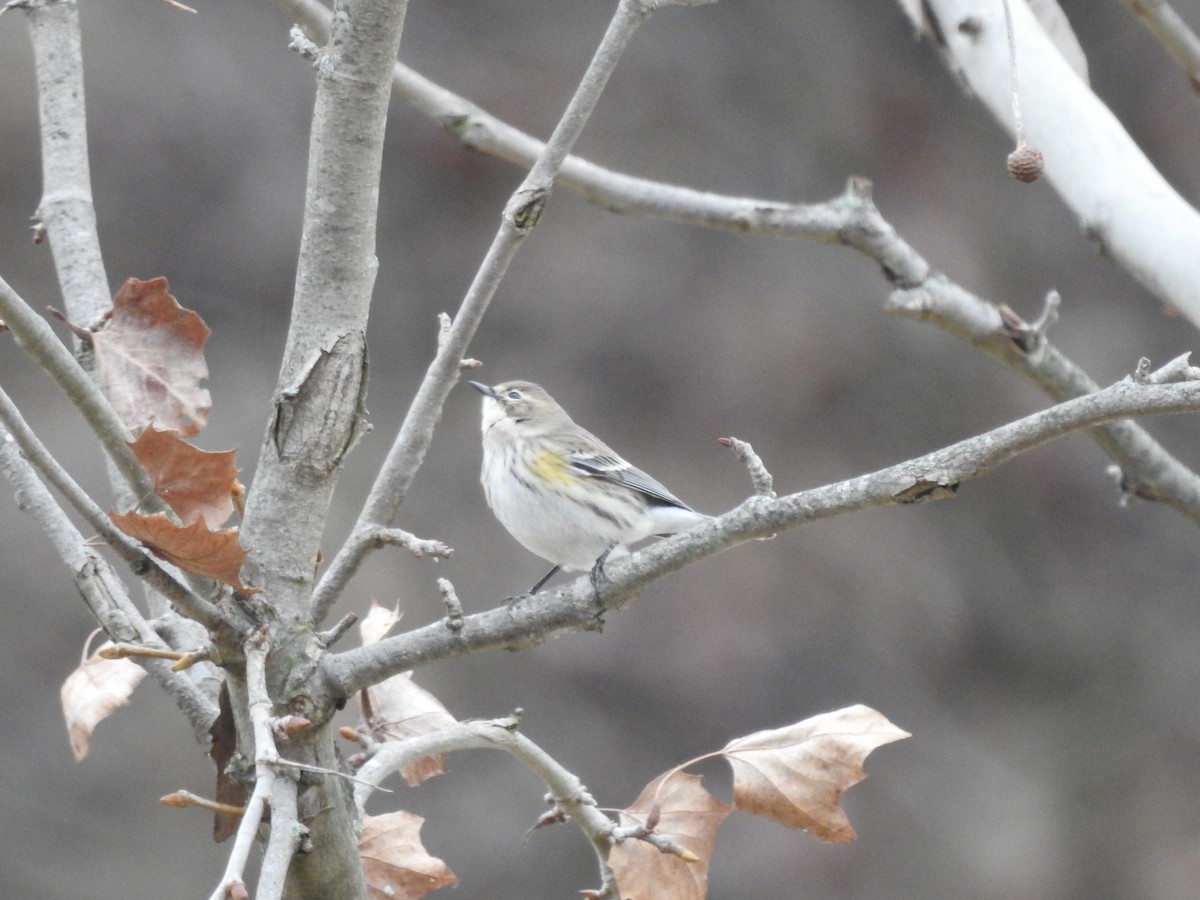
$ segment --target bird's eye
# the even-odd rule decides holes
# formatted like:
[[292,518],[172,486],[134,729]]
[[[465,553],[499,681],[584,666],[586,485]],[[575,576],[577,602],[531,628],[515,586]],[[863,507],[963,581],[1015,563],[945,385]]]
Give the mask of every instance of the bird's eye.
[[506,396],[511,400],[517,400],[521,399],[522,395],[520,391],[516,390],[509,390]]

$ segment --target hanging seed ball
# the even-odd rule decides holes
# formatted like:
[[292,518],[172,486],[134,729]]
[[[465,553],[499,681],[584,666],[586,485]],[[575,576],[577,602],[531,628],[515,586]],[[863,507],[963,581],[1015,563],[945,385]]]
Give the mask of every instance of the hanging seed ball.
[[1044,170],[1044,160],[1041,151],[1029,146],[1020,146],[1007,156],[1007,165],[1010,175],[1016,180],[1027,183],[1037,180],[1042,174]]

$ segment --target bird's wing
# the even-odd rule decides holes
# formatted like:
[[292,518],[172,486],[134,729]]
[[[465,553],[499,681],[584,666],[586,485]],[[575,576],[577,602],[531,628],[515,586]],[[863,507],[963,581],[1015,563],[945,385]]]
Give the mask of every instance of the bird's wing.
[[691,508],[676,497],[666,488],[650,476],[614,455],[590,453],[576,451],[567,455],[567,463],[579,474],[605,480],[640,492],[661,503],[687,509]]

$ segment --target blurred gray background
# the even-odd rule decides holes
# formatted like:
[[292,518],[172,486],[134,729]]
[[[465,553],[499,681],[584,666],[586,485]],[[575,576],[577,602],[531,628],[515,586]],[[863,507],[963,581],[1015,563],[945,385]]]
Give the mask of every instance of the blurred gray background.
[[[915,734],[868,759],[870,778],[843,799],[860,840],[833,847],[742,814],[726,820],[711,871],[712,898],[1180,898],[1200,895],[1200,621],[1196,527],[1168,509],[1139,502],[1121,509],[1100,450],[1078,435],[1031,453],[943,503],[865,512],[729,551],[650,587],[632,608],[610,616],[604,634],[567,635],[525,654],[492,653],[423,669],[416,676],[460,717],[492,717],[523,706],[526,732],[581,776],[603,806],[623,807],[662,770],[744,734],[861,701]],[[848,249],[621,218],[560,190],[514,265],[472,349],[488,382],[518,377],[542,381],[582,422],[699,509],[718,513],[750,492],[744,469],[714,439],[731,433],[753,442],[786,493],[857,475],[988,429],[1048,404],[1013,374],[934,329],[882,313],[888,286],[871,263]],[[854,174],[872,178],[879,207],[913,246],[965,287],[1032,318],[1051,287],[1065,299],[1054,340],[1103,384],[1122,378],[1143,354],[1158,362],[1197,346],[1196,333],[1094,253],[1048,184],[1017,185],[1003,169],[1009,139],[957,86],[890,1],[730,0],[711,7],[660,12],[637,36],[578,149],[614,169],[721,192],[795,201],[827,200]],[[95,195],[110,281],[166,275],[176,296],[208,321],[213,417],[197,442],[208,449],[238,448],[244,481],[251,481],[285,331],[300,227],[313,73],[286,45],[290,19],[271,3],[198,3],[197,17],[145,0],[81,4]],[[168,700],[149,681],[97,732],[90,758],[73,762],[58,708],[58,690],[92,625],[65,571],[4,488],[0,555],[3,575],[0,894],[61,900],[207,896],[229,848],[211,845],[206,814],[166,810],[156,798],[177,788],[211,793],[213,770]],[[383,177],[369,403],[374,430],[349,459],[326,540],[327,559],[345,534],[433,351],[437,312],[455,310],[522,172],[459,147],[430,121],[394,103]],[[613,3],[412,1],[401,56],[420,71],[536,135],[548,134],[611,15]],[[377,552],[335,612],[400,601],[412,626],[441,614],[434,579],[451,577],[470,612],[524,589],[545,570],[492,520],[478,487],[478,396],[464,387],[453,394],[419,481],[396,524],[456,548],[444,564]],[[589,849],[569,826],[522,836],[543,809],[541,784],[500,753],[453,757],[450,775],[384,800],[427,816],[425,843],[461,876],[457,898],[563,898],[597,883]],[[1062,0],[1089,57],[1094,86],[1177,189],[1196,199],[1200,109],[1184,78],[1117,2]],[[25,24],[15,11],[0,20],[0,273],[35,306],[60,305],[48,248],[31,245],[27,225],[40,197],[36,98]],[[107,500],[103,462],[67,403],[6,336],[0,336],[0,377],[75,476]],[[1200,465],[1195,417],[1146,423],[1186,464]],[[1200,1],[1174,4],[1199,29]],[[708,784],[727,796],[726,774],[712,765]]]

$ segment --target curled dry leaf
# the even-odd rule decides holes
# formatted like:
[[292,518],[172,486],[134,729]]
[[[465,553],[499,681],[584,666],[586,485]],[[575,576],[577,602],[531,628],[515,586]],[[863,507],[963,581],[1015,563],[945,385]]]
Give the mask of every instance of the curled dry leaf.
[[[413,681],[411,672],[404,672],[363,690],[360,695],[362,714],[366,729],[373,739],[380,742],[402,740],[408,737],[435,732],[457,722],[436,697]],[[363,645],[367,646],[381,640],[402,616],[398,610],[388,610],[372,600],[372,606],[360,625]],[[401,768],[401,774],[409,784],[414,786],[446,771],[444,753],[420,759]]]
[[372,600],[370,609],[359,625],[361,638],[363,646],[373,645],[383,639],[400,620],[402,616],[398,606],[394,609],[389,609],[379,604],[376,600]]
[[621,900],[701,900],[706,896],[708,864],[714,852],[717,830],[730,809],[702,787],[700,777],[673,770],[649,783],[630,807],[620,813],[620,825],[646,824],[657,806],[658,820],[653,832],[690,852],[700,861],[688,862],[677,855],[663,852],[651,844],[639,839],[629,838],[613,846],[608,860],[618,883]]
[[107,327],[91,334],[101,388],[126,425],[134,431],[154,422],[189,436],[198,432],[206,422],[211,403],[210,393],[199,384],[209,376],[202,349],[211,332],[196,313],[181,307],[169,292],[165,277],[144,282],[131,278],[119,289]]
[[210,729],[211,744],[210,754],[216,769],[215,800],[227,809],[214,809],[213,837],[214,843],[221,843],[237,832],[242,816],[228,809],[244,807],[248,798],[247,788],[230,770],[230,764],[237,752],[237,732],[227,681],[222,680],[218,695],[218,714]]
[[126,704],[133,690],[146,674],[144,669],[127,659],[105,659],[98,654],[102,650],[113,645],[106,641],[68,676],[60,690],[61,703],[73,753],[78,762],[86,757],[90,749],[90,738],[96,726],[118,708]]
[[416,900],[440,888],[457,883],[457,878],[443,861],[428,854],[421,843],[419,834],[424,818],[402,811],[365,817],[358,847],[371,900]]
[[852,841],[856,835],[838,801],[842,792],[866,777],[862,764],[868,754],[878,746],[911,736],[869,707],[858,705],[815,716],[784,728],[759,732],[731,741],[721,752],[729,761],[734,773],[734,808],[759,815],[788,826],[805,830],[822,840],[834,842]]
[[234,462],[235,451],[210,452],[201,450],[184,441],[176,431],[160,431],[151,426],[146,428],[129,446],[152,480],[155,493],[175,511],[186,526],[201,520],[210,528],[217,528],[233,515],[235,486],[241,487],[236,478],[238,470]]
[[210,532],[201,520],[182,527],[175,524],[163,513],[148,515],[133,512],[122,514],[110,511],[108,516],[118,529],[140,541],[155,554],[188,572],[223,582],[244,593],[257,593],[258,589],[246,586],[240,580],[240,570],[248,553],[239,546],[237,527]]

